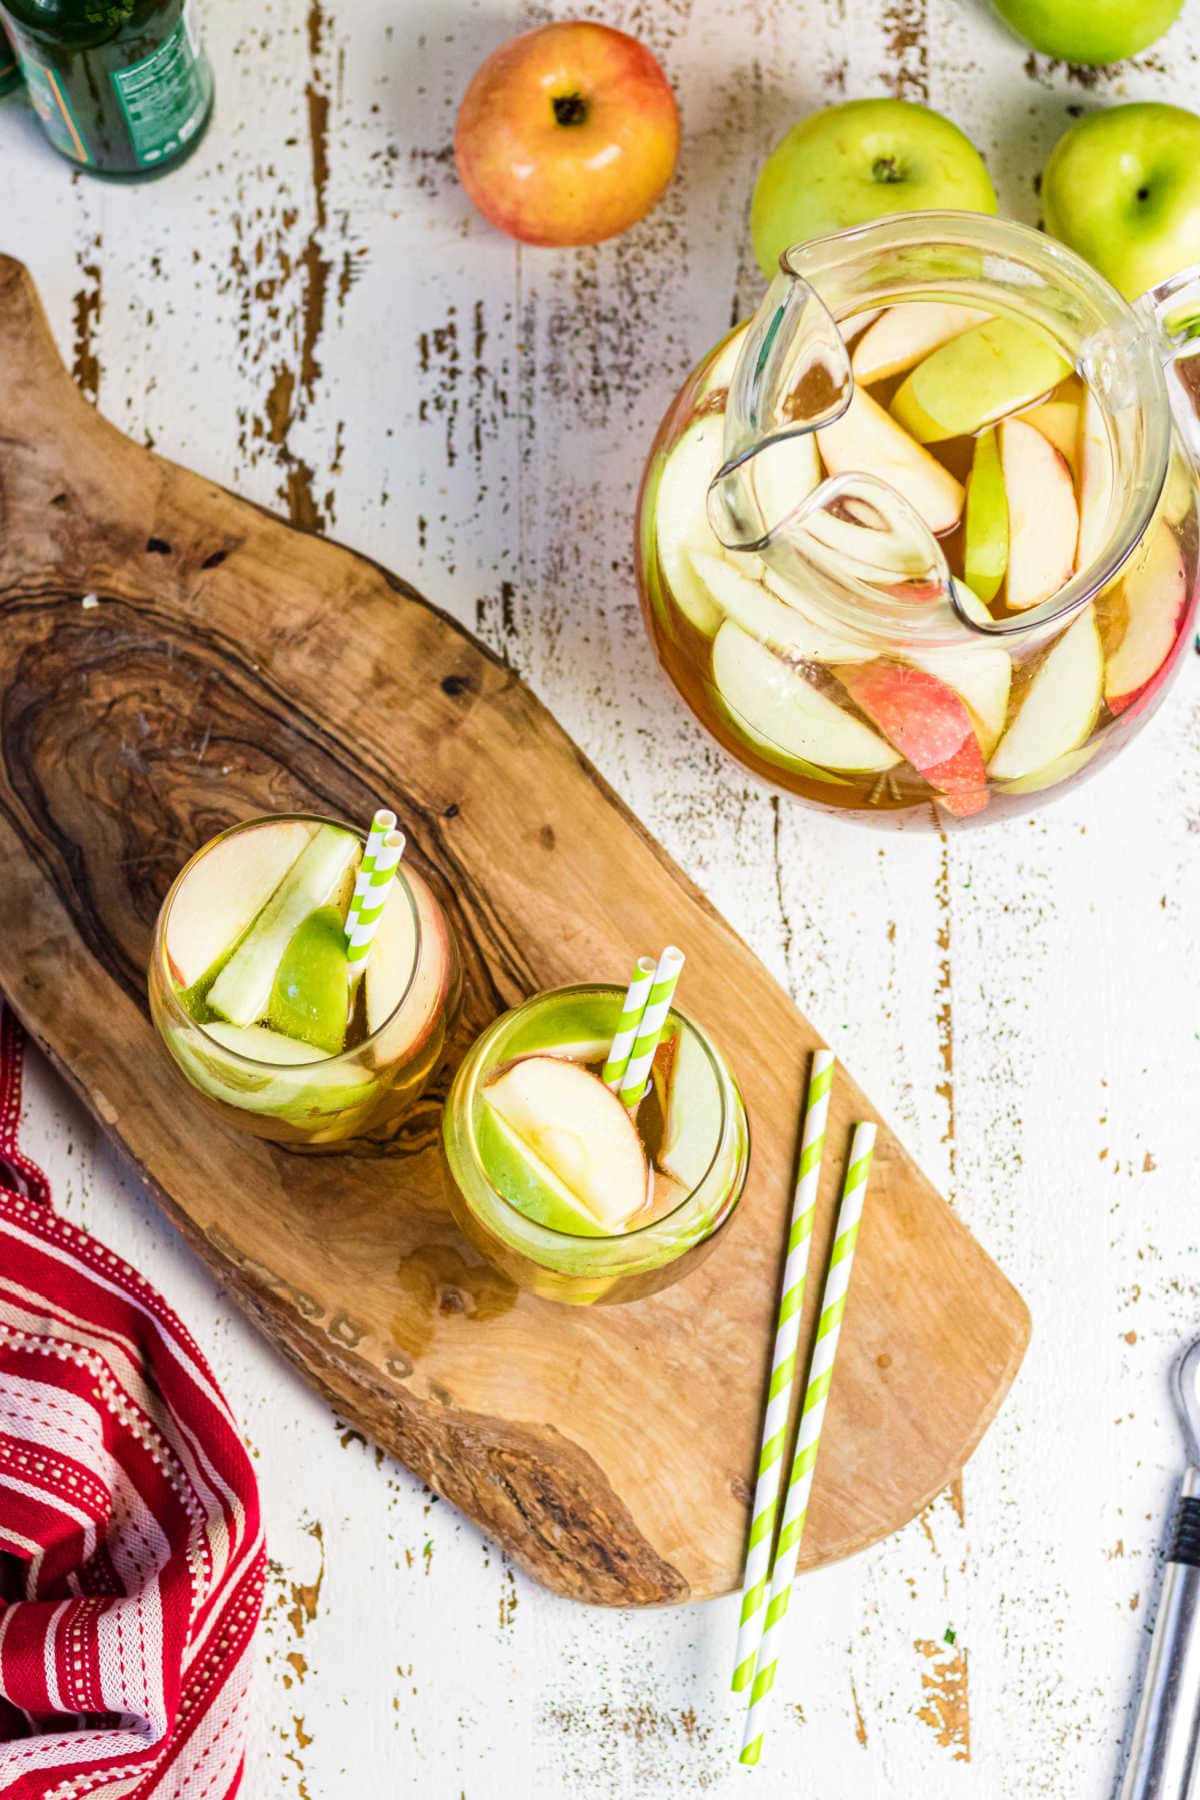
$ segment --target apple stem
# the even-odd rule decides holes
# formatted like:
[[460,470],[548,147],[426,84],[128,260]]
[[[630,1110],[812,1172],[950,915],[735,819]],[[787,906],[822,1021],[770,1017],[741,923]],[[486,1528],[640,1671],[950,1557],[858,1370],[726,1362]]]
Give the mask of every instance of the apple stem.
[[556,122],[563,126],[575,126],[585,122],[588,112],[587,102],[577,93],[570,93],[553,97],[552,106]]
[[894,157],[887,156],[877,158],[872,167],[872,175],[876,181],[885,184],[895,184],[900,182],[905,178]]

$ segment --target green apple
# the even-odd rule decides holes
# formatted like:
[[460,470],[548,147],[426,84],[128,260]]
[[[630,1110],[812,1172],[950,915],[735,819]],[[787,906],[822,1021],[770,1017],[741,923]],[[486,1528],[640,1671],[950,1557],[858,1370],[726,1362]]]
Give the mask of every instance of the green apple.
[[346,937],[342,914],[336,906],[324,905],[309,913],[294,932],[278,964],[267,1007],[267,1021],[276,1033],[312,1046],[331,1056],[339,1054],[345,1044],[349,991]]
[[894,394],[891,415],[921,444],[977,433],[984,426],[1037,400],[1071,373],[1070,367],[1048,336],[1030,323],[999,315],[951,339],[917,365]]
[[975,443],[971,472],[968,480],[965,513],[964,571],[967,584],[982,601],[989,603],[994,599],[1004,579],[1009,554],[1009,515],[996,431],[991,427],[980,434]]
[[775,273],[781,253],[791,245],[891,214],[939,208],[996,213],[996,195],[981,157],[964,134],[945,117],[919,104],[893,98],[850,101],[814,114],[795,125],[771,152],[757,179],[751,209],[751,233],[758,263],[768,278]]
[[1071,127],[1057,143],[1043,172],[1042,193],[1046,229],[1089,261],[1130,300],[1200,259],[1200,117],[1187,110],[1155,101],[1118,106],[1086,117]]
[[1156,41],[1169,28],[1181,11],[1183,0],[994,0],[996,10],[1009,27],[1037,50],[1071,64],[1096,66],[1131,58]]

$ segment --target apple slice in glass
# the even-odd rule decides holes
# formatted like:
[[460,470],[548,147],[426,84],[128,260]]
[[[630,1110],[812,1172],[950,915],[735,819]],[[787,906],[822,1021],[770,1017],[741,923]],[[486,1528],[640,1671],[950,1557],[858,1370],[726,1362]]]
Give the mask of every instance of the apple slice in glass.
[[1105,629],[1106,651],[1103,694],[1110,712],[1118,716],[1148,692],[1167,663],[1179,635],[1187,600],[1186,570],[1178,542],[1169,527],[1161,519],[1153,523],[1144,542],[1134,554],[1134,565],[1125,573],[1113,597],[1116,611],[1115,630]]
[[851,698],[907,760],[939,793],[939,798],[949,811],[964,817],[980,812],[987,804],[986,772],[975,724],[961,696],[943,680],[924,669],[879,660],[869,665],[838,670],[838,675]]
[[886,308],[863,333],[855,345],[852,357],[852,369],[857,382],[868,385],[906,372],[941,345],[966,330],[985,321],[988,315],[980,310],[949,302],[912,301]]
[[212,846],[194,866],[173,899],[166,923],[165,946],[172,978],[186,994],[199,998],[310,842],[317,829],[315,823],[282,819],[258,826]]
[[999,428],[1000,456],[1008,509],[1009,543],[1005,601],[1011,611],[1025,611],[1051,598],[1063,587],[1073,572],[1079,531],[1079,515],[1070,473],[1063,457],[1035,427],[1016,419],[1005,420]]
[[1029,323],[1006,317],[996,317],[951,339],[930,355],[908,375],[892,400],[891,414],[916,441],[926,443],[975,434],[985,426],[1029,406],[1071,374],[1070,366],[1047,336]]
[[600,1229],[613,1234],[646,1205],[649,1191],[649,1170],[636,1128],[622,1102],[589,1070],[559,1057],[535,1055],[513,1063],[482,1090],[483,1103],[499,1117],[517,1142],[550,1171]]
[[[393,885],[367,958],[363,983],[367,1030],[380,1035],[373,1054],[380,1065],[395,1063],[413,1055],[429,1037],[443,1012],[456,964],[446,919],[426,881],[414,868],[404,868],[403,879],[412,898],[411,906],[399,880]],[[415,967],[418,928],[420,940],[419,958]]]
[[851,772],[880,772],[898,764],[900,757],[885,741],[814,686],[796,667],[778,656],[734,622],[728,619],[718,631],[713,648],[713,677],[717,692],[735,723],[753,745],[761,745],[766,755],[796,759],[819,776],[827,769]]
[[939,536],[953,529],[960,517],[965,493],[958,480],[918,443],[868,393],[858,388],[842,416],[816,434],[822,460],[831,476],[862,473],[887,483],[909,503],[932,533]]
[[996,780],[1007,782],[1022,779],[1044,769],[1084,744],[1096,722],[1102,695],[1103,657],[1093,609],[1090,604],[1048,650],[1029,681],[1015,716],[990,761],[989,772]]
[[319,826],[219,973],[206,998],[211,1011],[235,1025],[247,1026],[265,1018],[277,971],[291,938],[303,920],[345,888],[346,876],[362,852],[359,840],[350,832],[334,825]]

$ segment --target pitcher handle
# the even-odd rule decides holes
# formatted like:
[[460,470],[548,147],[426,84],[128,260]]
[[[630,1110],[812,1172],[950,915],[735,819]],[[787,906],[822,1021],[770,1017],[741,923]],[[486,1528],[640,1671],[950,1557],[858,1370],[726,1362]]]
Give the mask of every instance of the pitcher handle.
[[1200,264],[1192,265],[1146,291],[1132,305],[1141,326],[1151,335],[1168,378],[1167,390],[1176,427],[1193,463],[1200,469]]

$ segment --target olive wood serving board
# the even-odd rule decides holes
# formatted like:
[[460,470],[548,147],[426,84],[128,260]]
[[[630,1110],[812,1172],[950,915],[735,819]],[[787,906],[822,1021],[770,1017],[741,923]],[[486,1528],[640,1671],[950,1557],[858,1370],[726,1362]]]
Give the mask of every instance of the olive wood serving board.
[[[343,548],[303,533],[127,440],[83,401],[61,364],[28,272],[0,257],[0,988],[184,1234],[264,1332],[338,1408],[558,1592],[591,1602],[641,1605],[717,1596],[738,1585],[806,1065],[819,1034],[634,818],[516,675],[401,580]],[[624,980],[636,952],[674,940],[688,952],[686,1008],[720,1038],[745,1089],[754,1142],[744,1202],[699,1270],[660,1295],[626,1307],[566,1308],[520,1294],[461,1240],[446,1211],[438,1129],[446,1076],[390,1140],[319,1158],[286,1152],[225,1129],[192,1096],[157,1043],[148,1018],[143,974],[157,905],[190,851],[235,819],[292,807],[360,820],[393,804],[458,933],[466,970],[464,1017],[450,1061],[491,1017],[532,992],[577,978]],[[957,1474],[997,1409],[1022,1356],[1030,1325],[1023,1301],[886,1130],[881,1132],[802,1561],[809,1567],[857,1550],[900,1526]],[[851,1121],[877,1116],[847,1073],[837,1073],[814,1259],[825,1256]],[[812,1282],[803,1341],[809,1339],[819,1283]]]

